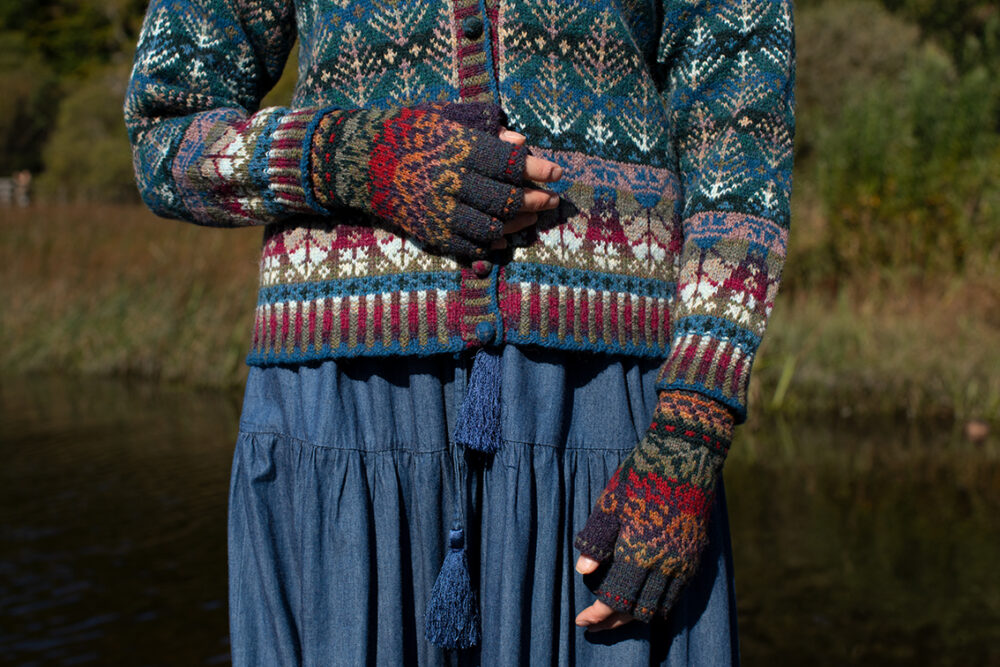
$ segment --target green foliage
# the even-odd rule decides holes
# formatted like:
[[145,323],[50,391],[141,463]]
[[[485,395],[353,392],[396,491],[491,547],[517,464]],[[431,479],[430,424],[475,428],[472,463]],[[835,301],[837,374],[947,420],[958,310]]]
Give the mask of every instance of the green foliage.
[[898,77],[919,43],[919,32],[916,27],[890,14],[874,1],[824,4],[814,9],[801,11],[797,17],[797,82],[798,158],[806,157],[811,153],[818,132],[824,126],[835,123],[851,91],[869,85],[874,80]]
[[4,91],[0,98],[0,176],[24,169],[38,171],[41,167],[41,148],[52,119],[59,95],[57,80],[52,70],[36,55],[30,51],[24,38],[16,33],[0,33],[0,91]]
[[799,21],[800,123],[798,179],[819,202],[823,224],[806,243],[793,243],[789,276],[793,285],[806,286],[880,275],[912,278],[989,269],[1000,246],[1000,143],[995,124],[1000,116],[1000,86],[986,64],[959,71],[949,54],[930,41],[921,42],[915,30],[872,2],[827,4],[803,13]]
[[929,48],[917,54],[898,80],[875,79],[866,87],[856,89],[843,108],[840,118],[817,133],[817,181],[829,220],[835,267],[841,271],[877,266],[895,270],[962,272],[969,257],[979,255],[1000,245],[1000,228],[996,217],[1000,210],[1000,140],[991,128],[998,101],[997,86],[982,68],[958,76],[946,56]]
[[121,66],[105,68],[71,86],[69,95],[62,102],[55,125],[43,152],[46,169],[38,184],[44,194],[61,198],[113,201],[136,201],[138,197],[135,185],[130,150],[121,110],[129,70]]
[[19,32],[31,50],[40,54],[49,66],[61,75],[73,74],[115,61],[131,51],[147,3],[143,0],[32,0],[28,3],[21,0],[0,0],[0,30]]
[[971,0],[881,0],[888,9],[919,26],[923,33],[940,44],[963,71],[985,65],[995,73],[1000,73],[1000,8],[995,1]]
[[261,107],[276,106],[291,106],[294,90],[297,80],[297,72],[299,45],[297,41],[287,61],[281,76],[271,91],[270,90],[261,103]]

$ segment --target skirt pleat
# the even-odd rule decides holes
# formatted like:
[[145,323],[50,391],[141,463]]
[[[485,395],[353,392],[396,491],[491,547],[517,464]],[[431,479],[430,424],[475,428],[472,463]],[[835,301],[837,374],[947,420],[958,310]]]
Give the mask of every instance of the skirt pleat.
[[[730,547],[723,492],[719,492],[710,527],[710,541],[701,568],[667,620],[629,624],[612,632],[588,633],[573,624],[577,613],[593,602],[592,581],[575,573],[573,541],[611,475],[647,429],[655,403],[655,361],[505,347],[502,359],[502,449],[489,457],[455,448],[450,436],[469,379],[469,359],[450,357],[340,360],[292,367],[250,368],[233,467],[229,511],[230,604],[232,653],[234,665],[733,665],[738,659]],[[423,612],[448,547],[448,531],[457,520],[465,529],[470,570],[477,588],[482,620],[482,641],[474,650],[446,651],[426,642],[423,633]]]

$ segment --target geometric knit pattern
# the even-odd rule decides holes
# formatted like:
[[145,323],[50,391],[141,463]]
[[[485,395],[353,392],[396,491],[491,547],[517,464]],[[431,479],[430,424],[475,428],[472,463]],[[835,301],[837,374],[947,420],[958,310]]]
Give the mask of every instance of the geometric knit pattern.
[[732,437],[733,415],[713,399],[681,391],[662,391],[649,431],[616,471],[595,506],[583,530],[577,535],[575,546],[582,553],[600,562],[613,556],[613,561],[597,592],[600,599],[613,608],[647,621],[656,613],[667,614],[680,591],[696,572],[707,538],[707,525],[715,490]]
[[790,210],[794,90],[794,41],[790,3],[767,0],[748,0],[740,2],[668,3],[657,59],[669,72],[664,98],[669,109],[685,197],[682,218],[686,233],[678,285],[679,297],[670,356],[660,373],[659,387],[695,389],[736,406],[745,406],[749,369],[773,305],[785,256]]
[[[249,364],[272,364],[351,356],[445,353],[500,342],[663,359],[658,387],[695,391],[725,404],[743,421],[750,370],[778,289],[787,243],[792,152],[794,63],[791,0],[663,0],[651,3],[610,0],[513,0],[504,3],[469,0],[151,0],[141,32],[124,108],[139,189],[148,207],[163,216],[216,226],[265,225],[260,288]],[[386,201],[382,217],[356,205],[324,207],[317,199],[312,149],[317,132],[330,132],[329,115],[362,109],[392,113],[430,103],[493,103],[503,109],[508,127],[527,136],[526,151],[562,165],[563,178],[545,186],[561,195],[560,207],[540,216],[539,224],[512,237],[510,249],[473,264],[461,251],[445,252],[421,232],[411,204]],[[260,108],[260,101],[279,76],[296,36],[299,41],[299,77],[290,107]],[[431,225],[464,239],[461,215]],[[328,167],[333,181],[341,176],[336,161]],[[485,321],[492,336],[476,337]],[[375,183],[372,172],[351,177]]]
[[[448,119],[448,109],[404,107],[387,111],[372,110],[332,111],[321,116],[310,151],[311,183],[314,199],[326,212],[342,206],[363,210],[402,230],[409,237],[438,252],[465,257],[486,257],[491,242],[502,239],[502,225],[516,214],[524,200],[524,189],[518,185],[523,179],[526,150],[497,138],[498,126],[485,132]],[[480,105],[454,104],[448,106],[461,110]]]

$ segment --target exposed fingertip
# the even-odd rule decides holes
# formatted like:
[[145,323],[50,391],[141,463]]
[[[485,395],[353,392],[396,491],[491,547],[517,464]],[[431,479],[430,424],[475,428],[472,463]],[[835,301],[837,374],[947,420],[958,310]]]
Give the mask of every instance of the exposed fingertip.
[[554,180],[558,180],[562,177],[563,171],[562,166],[556,165],[551,172],[551,176]]
[[581,555],[578,559],[576,565],[576,570],[581,574],[589,574],[595,571],[599,567],[600,563],[597,561],[586,556]]

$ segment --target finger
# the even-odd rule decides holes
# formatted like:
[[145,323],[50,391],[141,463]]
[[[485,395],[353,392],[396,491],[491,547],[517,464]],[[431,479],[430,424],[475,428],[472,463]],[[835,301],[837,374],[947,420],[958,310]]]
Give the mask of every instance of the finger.
[[506,248],[508,244],[507,240],[503,238],[492,241],[490,247],[493,250],[502,250]]
[[575,569],[579,574],[589,574],[597,570],[600,564],[599,562],[587,556],[582,555],[578,558]]
[[601,623],[611,616],[615,612],[609,606],[598,600],[578,614],[575,620],[576,626],[586,627],[590,627],[596,624]]
[[505,126],[500,127],[499,137],[503,140],[516,145],[521,145],[525,143],[526,139],[525,135],[509,130]]
[[536,223],[539,216],[535,213],[520,213],[511,220],[504,224],[503,231],[504,235],[516,233]]
[[556,163],[529,155],[526,159],[524,174],[528,178],[535,181],[546,182],[552,182],[557,181],[562,177],[563,171],[562,167]]
[[506,142],[493,135],[482,133],[475,130],[467,130],[472,149],[464,161],[465,165],[472,171],[483,175],[489,178],[513,184],[518,184],[523,180],[523,176],[526,172],[526,160],[530,157],[527,153],[528,149],[523,145],[517,145]]
[[557,208],[559,204],[560,198],[558,194],[532,188],[525,188],[524,191],[523,203],[518,210],[524,212],[535,212]]
[[513,218],[517,212],[523,208],[523,200],[526,190],[518,186],[492,179],[470,171],[462,178],[457,198],[464,203],[491,216],[506,220]]
[[650,613],[655,613],[655,610],[661,609],[663,605],[664,595],[668,585],[667,577],[660,572],[653,572],[648,577],[639,593],[633,613],[640,617],[644,617]]
[[440,246],[441,250],[449,254],[459,257],[470,259],[485,259],[488,253],[484,247],[458,235],[454,235]]
[[453,228],[458,235],[479,246],[485,247],[502,236],[503,223],[498,219],[463,203],[457,203],[453,213]]
[[590,625],[588,629],[593,632],[598,632],[613,629],[629,623],[635,619],[629,615],[622,612],[618,612],[616,611],[608,618],[601,622]]
[[618,538],[620,523],[616,515],[607,512],[602,502],[606,497],[606,490],[598,500],[597,505],[585,524],[583,529],[577,535],[574,541],[574,546],[581,554],[595,560],[604,561],[612,556]]

